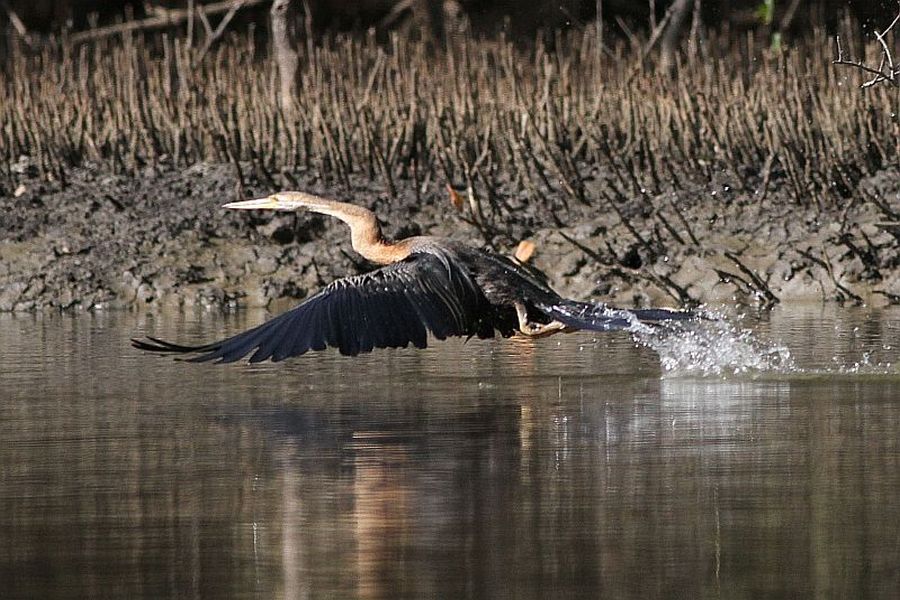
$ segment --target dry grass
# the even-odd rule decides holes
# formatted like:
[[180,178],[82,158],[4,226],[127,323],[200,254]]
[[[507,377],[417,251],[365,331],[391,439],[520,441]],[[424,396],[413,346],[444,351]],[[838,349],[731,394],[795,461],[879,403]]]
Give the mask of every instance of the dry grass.
[[[128,38],[73,49],[47,49],[37,56],[15,50],[0,78],[0,177],[9,176],[19,154],[31,155],[45,176],[65,181],[68,167],[89,162],[126,174],[163,159],[179,165],[205,160],[232,162],[242,180],[248,169],[271,186],[290,187],[294,173],[302,169],[349,188],[352,177],[369,176],[392,194],[411,183],[416,192],[442,190],[448,181],[464,189],[475,221],[489,222],[513,196],[520,199],[558,198],[560,203],[607,204],[617,211],[624,197],[648,196],[724,172],[746,190],[764,195],[773,181],[787,182],[796,203],[830,209],[852,193],[860,177],[900,158],[900,103],[896,88],[855,89],[857,73],[836,70],[831,64],[833,43],[820,31],[775,55],[745,37],[737,41],[711,32],[679,60],[671,77],[640,63],[640,52],[621,46],[600,53],[594,31],[557,34],[554,51],[539,43],[525,51],[508,42],[456,38],[445,56],[431,56],[424,46],[395,38],[385,47],[372,40],[344,39],[302,50],[301,92],[295,110],[281,111],[275,101],[277,88],[272,64],[256,52],[250,38],[233,37],[192,66],[192,54],[179,40]],[[851,47],[853,27],[846,23],[845,47]],[[606,185],[587,185],[600,174]]]

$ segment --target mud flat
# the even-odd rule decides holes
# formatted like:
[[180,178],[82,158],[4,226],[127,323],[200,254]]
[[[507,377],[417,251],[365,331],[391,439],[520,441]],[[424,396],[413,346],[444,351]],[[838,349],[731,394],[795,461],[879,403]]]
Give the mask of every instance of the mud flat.
[[[531,239],[538,246],[532,262],[548,273],[555,288],[572,297],[601,299],[625,306],[650,304],[745,303],[752,305],[800,301],[848,302],[881,305],[900,302],[900,255],[897,228],[886,222],[883,203],[856,202],[839,209],[799,208],[785,197],[787,189],[769,188],[765,196],[734,192],[727,178],[656,197],[633,197],[613,210],[588,190],[590,205],[568,203],[567,209],[559,198],[508,205],[500,214],[477,217],[466,208],[457,211],[445,190],[435,188],[417,198],[413,189],[400,189],[394,197],[371,182],[354,181],[350,192],[296,172],[298,187],[373,207],[391,237],[427,233],[464,239],[511,255],[520,240]],[[43,180],[21,159],[15,186],[0,198],[0,310],[130,308],[151,309],[162,306],[277,307],[302,298],[333,279],[373,268],[352,252],[342,223],[314,215],[228,212],[219,206],[235,198],[236,175],[232,165],[200,164],[182,170],[163,166],[146,169],[137,176],[111,175],[87,168],[72,169],[65,187]],[[900,172],[885,170],[860,182],[871,197],[900,203]],[[244,190],[246,196],[264,195],[272,190],[251,179]],[[598,172],[592,186],[600,186],[604,175]]]

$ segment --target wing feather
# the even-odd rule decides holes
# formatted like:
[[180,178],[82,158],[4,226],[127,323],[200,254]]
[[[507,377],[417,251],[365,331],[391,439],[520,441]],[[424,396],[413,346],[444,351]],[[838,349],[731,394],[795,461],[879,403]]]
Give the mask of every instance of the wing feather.
[[472,336],[483,326],[482,320],[488,309],[488,303],[466,269],[450,254],[442,250],[433,249],[412,254],[406,259],[369,273],[336,281],[291,310],[256,327],[223,340],[199,346],[184,346],[152,338],[132,341],[135,347],[145,350],[168,353],[192,353],[191,361],[234,362],[252,352],[250,363],[269,359],[277,361],[327,347],[336,347],[342,354],[353,355],[370,351],[374,348],[405,347],[411,343],[420,348],[426,347],[429,332],[440,340],[450,336]]

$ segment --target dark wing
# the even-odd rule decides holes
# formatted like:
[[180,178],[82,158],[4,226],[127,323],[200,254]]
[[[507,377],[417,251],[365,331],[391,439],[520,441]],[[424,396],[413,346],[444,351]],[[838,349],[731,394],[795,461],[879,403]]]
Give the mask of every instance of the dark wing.
[[338,348],[343,355],[356,355],[376,348],[405,347],[411,343],[420,349],[426,347],[428,332],[440,340],[450,336],[469,336],[483,331],[482,315],[486,314],[487,302],[465,269],[456,263],[451,255],[431,251],[412,254],[404,260],[363,275],[337,280],[293,309],[274,318],[257,327],[221,341],[199,346],[183,346],[152,338],[148,341],[132,340],[134,346],[143,350],[174,353],[202,353],[188,360],[197,362],[210,361],[233,362],[254,351],[249,362],[259,362],[270,358],[275,361],[330,347]]

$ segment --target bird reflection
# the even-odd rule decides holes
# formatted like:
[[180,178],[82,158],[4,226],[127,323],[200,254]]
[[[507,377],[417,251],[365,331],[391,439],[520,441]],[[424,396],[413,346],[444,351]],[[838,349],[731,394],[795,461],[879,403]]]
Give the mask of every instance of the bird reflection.
[[361,432],[355,436],[354,448],[353,511],[357,549],[358,594],[360,598],[372,599],[391,598],[393,591],[403,588],[406,568],[405,547],[412,536],[410,530],[415,528],[410,504],[413,492],[410,488],[409,473],[410,451],[408,447],[386,439],[382,441],[377,433]]

